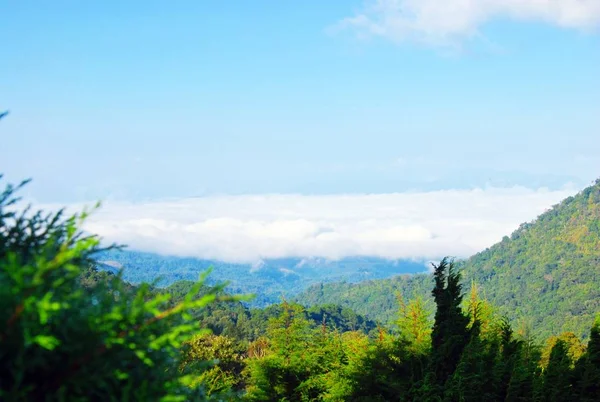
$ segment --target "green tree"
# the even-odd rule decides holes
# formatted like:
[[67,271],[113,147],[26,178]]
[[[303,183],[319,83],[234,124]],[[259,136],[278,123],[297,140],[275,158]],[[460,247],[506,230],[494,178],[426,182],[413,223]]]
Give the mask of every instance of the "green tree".
[[507,391],[506,402],[513,402],[519,401],[521,402],[534,400],[537,385],[540,381],[541,370],[539,366],[539,362],[541,354],[539,347],[531,335],[527,326],[520,330],[521,339],[518,342],[518,346],[514,358],[515,360],[510,379]]
[[558,339],[554,345],[550,354],[548,365],[543,373],[543,392],[544,401],[551,402],[566,402],[572,400],[571,379],[571,366],[572,362],[568,354],[568,346],[565,341]]
[[148,284],[133,290],[114,275],[82,286],[81,275],[93,264],[92,257],[101,247],[98,237],[84,235],[79,229],[87,213],[64,218],[62,211],[46,214],[28,209],[19,212],[15,191],[19,189],[9,185],[0,195],[0,401],[32,401],[205,400],[202,387],[189,387],[192,378],[188,373],[177,370],[181,343],[200,331],[200,327],[187,319],[189,310],[203,307],[214,301],[219,288],[196,298],[203,281],[192,287],[182,302],[168,306],[169,294],[153,295]]
[[443,393],[444,385],[454,372],[460,360],[463,350],[469,339],[469,317],[464,314],[461,308],[463,296],[460,281],[460,275],[452,259],[444,258],[438,265],[434,265],[434,278],[435,284],[432,293],[436,306],[436,310],[432,334],[432,343],[431,362],[423,393],[424,399],[431,399],[440,398]]
[[[499,346],[497,339],[490,334],[490,329],[486,328],[486,334],[482,333],[483,321],[478,317],[483,316],[482,311],[483,304],[477,294],[476,287],[472,286],[471,298],[468,305],[469,327],[468,335],[469,341],[463,350],[458,364],[451,378],[446,382],[444,396],[446,401],[484,401],[497,400],[497,387],[494,381],[496,379],[494,369],[497,361]],[[490,318],[486,316],[486,322]]]
[[446,384],[445,396],[445,400],[450,401],[491,401],[498,400],[496,393],[496,387],[494,383],[494,370],[497,354],[497,346],[494,342],[489,342],[478,336],[474,336],[464,350],[458,365],[453,375]]
[[564,342],[571,365],[572,367],[584,353],[586,349],[585,345],[581,341],[573,332],[565,332],[557,336],[552,336],[547,339],[541,355],[540,365],[544,368],[548,366],[551,353],[555,345],[559,340]]
[[507,317],[503,317],[499,322],[498,326],[500,349],[500,353],[494,367],[495,390],[498,400],[506,401],[509,391],[511,378],[516,366],[519,362],[520,353],[523,347],[523,341],[514,337],[514,332]]
[[578,383],[578,395],[581,401],[596,401],[600,400],[600,314],[596,318],[591,330],[587,351],[579,360],[581,368],[581,377]]
[[247,396],[248,400],[266,401],[289,400],[289,401],[300,400],[306,396],[305,383],[314,373],[315,357],[313,353],[314,337],[308,321],[301,306],[284,303],[281,315],[276,319],[272,320],[268,331],[269,345],[263,358],[248,359],[247,368],[248,381]]
[[415,355],[425,356],[430,352],[431,346],[431,335],[432,331],[431,327],[430,314],[425,307],[424,300],[420,297],[411,300],[406,304],[400,295],[398,298],[400,306],[398,314],[398,319],[396,323],[399,333],[399,337],[408,344],[409,351]]
[[186,372],[199,373],[193,381],[191,386],[203,385],[208,395],[227,395],[230,400],[234,397],[234,393],[240,391],[244,384],[241,382],[243,366],[243,351],[234,339],[226,336],[207,333],[197,335],[183,344],[180,370]]

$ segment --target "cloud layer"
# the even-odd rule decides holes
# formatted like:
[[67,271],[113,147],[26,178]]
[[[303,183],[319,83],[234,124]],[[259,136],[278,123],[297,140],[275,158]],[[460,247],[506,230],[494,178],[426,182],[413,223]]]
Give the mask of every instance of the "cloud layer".
[[336,259],[348,256],[364,255],[391,258],[435,259],[445,255],[468,256],[491,245],[512,232],[522,222],[529,221],[560,200],[574,192],[566,190],[557,191],[535,190],[516,187],[389,194],[312,196],[294,195],[219,196],[141,203],[109,202],[93,215],[85,229],[103,236],[106,240],[127,244],[134,249],[181,256],[189,256],[235,262],[257,262],[264,258],[299,257],[321,257]]
[[487,22],[497,19],[508,19],[522,21],[539,21],[566,28],[586,30],[597,28],[600,24],[600,1],[596,0],[423,0],[368,0],[361,11],[341,21],[340,26],[355,29],[359,36],[377,36],[398,42],[407,41],[414,41],[437,45],[449,45],[478,34],[478,29]]

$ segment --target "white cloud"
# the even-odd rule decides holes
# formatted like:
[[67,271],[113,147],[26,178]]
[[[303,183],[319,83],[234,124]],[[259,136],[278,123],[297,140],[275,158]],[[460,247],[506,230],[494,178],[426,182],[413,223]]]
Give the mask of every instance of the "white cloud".
[[344,28],[353,28],[360,37],[378,36],[398,42],[407,41],[414,41],[437,45],[453,45],[462,40],[479,35],[478,29],[487,22],[497,19],[508,19],[520,21],[539,21],[565,28],[584,30],[595,29],[600,25],[600,0],[428,0],[368,0],[361,11],[357,12],[354,16],[343,19],[337,26]]
[[[572,194],[572,190],[549,191],[517,187],[388,194],[311,196],[293,195],[217,196],[142,203],[108,202],[90,218],[85,229],[99,234],[107,240],[126,244],[135,249],[182,256],[190,256],[236,262],[251,262],[260,265],[260,259],[286,257],[322,257],[332,259],[355,255],[378,256],[388,258],[421,258],[435,260],[444,255],[467,256],[491,245],[510,233],[522,222],[529,221],[560,200]],[[82,207],[73,205],[74,210]]]

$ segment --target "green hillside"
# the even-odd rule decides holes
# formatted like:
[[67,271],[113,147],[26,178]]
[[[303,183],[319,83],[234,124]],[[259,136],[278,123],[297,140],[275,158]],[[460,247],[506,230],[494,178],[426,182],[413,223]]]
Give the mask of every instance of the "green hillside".
[[[532,222],[523,224],[510,237],[460,263],[466,283],[474,281],[490,302],[514,321],[521,321],[536,329],[539,335],[545,336],[570,330],[583,336],[593,321],[594,314],[600,311],[600,180],[575,196],[567,198]],[[338,303],[350,307],[358,313],[387,323],[393,319],[397,305],[395,299],[398,292],[403,293],[406,299],[418,294],[428,297],[432,279],[426,275],[415,275],[355,284],[339,283],[314,286],[299,296],[297,300],[304,304]]]

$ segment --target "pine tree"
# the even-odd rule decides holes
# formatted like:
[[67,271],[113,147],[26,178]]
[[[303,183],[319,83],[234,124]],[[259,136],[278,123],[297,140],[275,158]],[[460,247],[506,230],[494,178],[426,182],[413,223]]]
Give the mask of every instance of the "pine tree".
[[431,348],[431,332],[432,332],[429,313],[426,309],[422,298],[419,297],[409,301],[407,305],[401,296],[398,297],[400,306],[398,315],[398,319],[396,323],[399,331],[399,336],[407,345],[412,354],[424,356],[428,354]]
[[474,336],[464,350],[458,365],[453,375],[446,384],[445,396],[445,400],[449,402],[454,401],[493,401],[498,400],[495,393],[496,388],[494,384],[494,367],[498,351],[498,346],[496,343],[487,341],[479,336]]
[[598,315],[591,330],[590,337],[586,354],[582,356],[580,360],[582,363],[582,372],[581,379],[579,383],[579,397],[581,401],[596,401],[600,400],[600,315]]
[[435,285],[432,293],[436,307],[435,319],[432,331],[432,348],[430,365],[422,392],[422,396],[424,400],[440,398],[443,394],[444,385],[454,372],[460,360],[463,350],[469,339],[469,317],[464,314],[461,308],[463,296],[460,281],[460,274],[457,270],[453,261],[445,257],[438,265],[433,264]]
[[478,320],[480,336],[486,339],[489,339],[497,337],[498,333],[497,329],[500,324],[495,317],[493,306],[486,300],[480,296],[479,288],[476,283],[472,281],[469,296],[466,305],[466,312],[469,318],[469,329],[473,326],[474,322]]
[[[468,333],[469,339],[468,343],[464,349],[457,367],[449,381],[446,383],[445,400],[450,401],[487,401],[498,400],[497,392],[495,369],[499,354],[499,337],[493,335],[491,324],[492,318],[491,311],[487,309],[485,303],[479,298],[476,286],[472,286],[470,299],[468,305],[469,329]],[[481,330],[485,328],[485,334]]]
[[568,349],[567,345],[564,341],[559,339],[551,350],[548,366],[543,373],[543,396],[545,401],[550,402],[564,402],[571,401],[572,394],[571,385],[571,360],[568,355]]
[[501,352],[496,362],[494,371],[495,385],[496,393],[498,400],[504,401],[507,397],[511,376],[518,361],[518,356],[523,344],[521,340],[515,339],[513,330],[507,317],[503,317],[500,322],[498,328],[499,332],[500,348]]
[[259,401],[282,400],[301,400],[305,392],[304,383],[309,380],[310,376],[319,372],[315,368],[317,357],[315,353],[315,338],[301,306],[288,304],[284,301],[281,315],[270,323],[268,333],[269,342],[268,353],[262,358],[249,360],[247,364],[248,382],[248,399]]
[[540,376],[540,369],[538,365],[540,357],[540,353],[539,349],[535,343],[530,337],[526,336],[524,340],[520,342],[515,353],[515,362],[512,371],[508,387],[506,399],[507,402],[522,402],[535,400],[534,395],[536,391],[536,385]]

